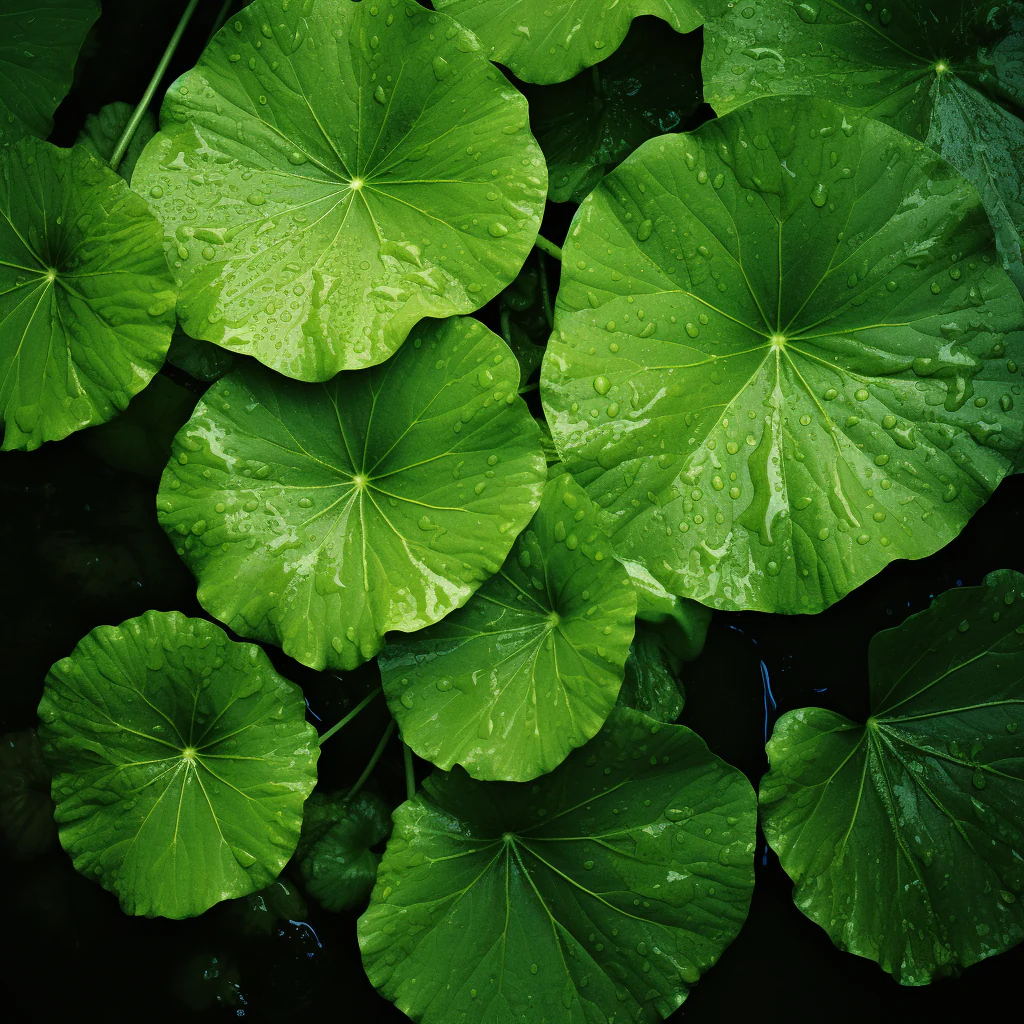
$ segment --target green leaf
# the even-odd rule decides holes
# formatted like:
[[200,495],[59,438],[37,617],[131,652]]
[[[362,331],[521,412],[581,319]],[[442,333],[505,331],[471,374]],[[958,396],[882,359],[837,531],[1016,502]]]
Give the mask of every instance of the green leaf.
[[434,1024],[466,1019],[508,1024],[525,1019],[552,1024],[587,1021],[655,1021],[670,1014],[738,932],[746,916],[754,881],[755,799],[746,778],[709,752],[698,736],[682,726],[662,726],[634,711],[616,709],[599,735],[550,774],[532,784],[477,783],[460,771],[432,774],[416,797],[400,806],[367,912],[360,918],[358,931],[364,966],[372,983],[412,1019]]
[[642,712],[659,721],[674,722],[682,712],[684,705],[684,691],[679,679],[681,661],[666,645],[656,630],[642,622],[638,622],[634,639],[626,661],[623,683],[618,696],[618,704]]
[[473,37],[445,15],[434,15],[411,0],[380,0],[372,4],[317,0],[283,5],[276,0],[257,0],[227,22],[197,64],[169,89],[161,114],[162,129],[142,156],[134,182],[165,221],[168,251],[183,289],[178,311],[187,334],[250,355],[291,377],[320,382],[340,371],[380,363],[396,350],[419,320],[475,311],[511,282],[534,244],[546,193],[546,167],[529,130],[526,102],[485,59]]
[[386,630],[412,631],[432,624],[459,606],[498,568],[539,503],[546,471],[536,425],[518,394],[518,367],[507,345],[473,319],[421,323],[411,340],[383,366],[340,375],[324,385],[302,385],[248,364],[212,385],[177,439],[159,491],[158,518],[199,580],[199,603],[241,635],[278,643],[292,657],[310,667],[352,668],[379,653]]
[[12,143],[29,134],[42,138],[49,136],[53,126],[53,113],[70,88],[76,60],[87,33],[100,14],[100,6],[97,0],[4,0],[3,32],[0,36],[0,144]]
[[1024,76],[1024,4],[1017,2],[906,0],[898,5],[867,7],[858,0],[753,0],[749,3],[717,4],[706,28],[703,66],[706,97],[719,114],[760,95],[806,93],[843,103],[852,110],[869,114],[924,142],[965,174],[980,191],[995,228],[999,254],[1016,285],[1024,291],[1021,234],[1024,229]]
[[0,151],[0,408],[5,424],[2,449],[35,449],[46,441],[61,439],[77,430],[109,420],[142,390],[163,363],[174,322],[175,289],[163,252],[160,226],[145,203],[121,179],[78,147],[62,150],[30,137]]
[[550,183],[549,198],[556,202],[581,201],[606,173],[650,137],[677,130],[702,102],[700,74],[701,35],[671,36],[661,21],[648,18],[634,22],[624,43],[607,61],[558,86],[526,88],[525,92],[531,108],[531,125],[547,160]]
[[384,691],[405,742],[418,754],[447,770],[459,763],[475,778],[524,782],[550,771],[599,731],[616,701],[633,632],[637,601],[628,575],[615,561],[608,539],[596,525],[596,510],[587,495],[568,474],[560,473],[548,481],[537,514],[518,538],[502,568],[464,606],[428,630],[406,639],[391,637],[379,660]]
[[271,883],[290,857],[299,836],[303,802],[315,786],[318,749],[315,730],[304,721],[305,705],[300,689],[276,673],[266,655],[257,646],[232,642],[218,626],[177,613],[150,611],[117,627],[98,626],[50,670],[39,709],[43,750],[54,774],[53,789],[60,839],[78,871],[116,893],[126,914],[183,918],[198,915],[219,901],[252,893]]
[[996,259],[991,229],[975,188],[929,150],[876,120],[854,119],[830,103],[804,96],[758,99],[688,134],[652,139],[610,174],[581,206],[570,230],[553,335],[542,371],[541,390],[555,443],[566,465],[603,511],[603,523],[622,558],[639,562],[668,590],[719,608],[811,613],[833,603],[895,559],[927,556],[954,538],[1011,467],[1022,441],[1021,369],[1024,365],[1024,303]]
[[947,591],[927,610],[873,637],[870,648],[871,715],[863,726],[819,707],[792,711],[779,719],[767,748],[771,767],[762,781],[760,796],[765,834],[794,883],[794,901],[840,948],[875,960],[903,984],[920,985],[1001,952],[1024,939],[1024,828],[1020,800],[1024,778],[1024,681],[1024,575],[1006,570],[990,574],[981,586]]
[[[249,895],[220,904],[222,922],[227,932],[247,938],[268,939],[282,921],[301,920],[306,916],[308,908],[298,888],[294,883],[278,878],[270,885]],[[306,803],[307,813],[310,802],[318,798],[315,792]]]
[[302,833],[296,855],[308,892],[327,910],[338,912],[364,903],[374,884],[380,857],[371,849],[386,839],[391,831],[391,809],[378,797],[363,791],[349,801],[341,794],[312,796],[308,803]]
[[178,328],[173,335],[167,355],[167,362],[200,381],[209,382],[217,380],[231,370],[236,358],[231,352],[211,343],[191,338]]
[[[134,111],[134,107],[127,103],[118,101],[102,106],[98,113],[88,115],[83,128],[75,142],[103,163],[108,163],[120,138]],[[147,110],[143,114],[117,170],[118,175],[130,182],[134,168],[145,146],[157,131],[156,118]]]
[[43,759],[36,730],[6,733],[0,740],[0,836],[2,836],[4,853],[16,860],[29,860],[41,856],[55,844],[56,830],[53,815],[54,806],[50,794],[51,775]]
[[701,3],[690,0],[622,0],[612,3],[589,0],[474,0],[433,0],[435,7],[450,14],[476,34],[488,50],[491,59],[507,67],[526,83],[549,84],[562,82],[610,56],[622,43],[634,18],[644,15],[656,15],[678,32],[691,32],[704,22]]
[[520,366],[522,386],[520,392],[536,389],[536,381],[531,379],[539,369],[551,330],[549,317],[552,313],[550,299],[542,287],[541,274],[547,272],[542,263],[543,253],[535,249],[538,259],[526,263],[515,280],[498,296],[498,309],[502,336],[514,353]]

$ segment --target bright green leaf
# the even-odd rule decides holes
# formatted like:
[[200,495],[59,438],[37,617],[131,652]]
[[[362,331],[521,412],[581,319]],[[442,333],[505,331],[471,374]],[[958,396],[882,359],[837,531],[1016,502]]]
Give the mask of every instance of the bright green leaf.
[[119,177],[80,148],[60,149],[30,137],[0,151],[0,411],[6,424],[2,449],[37,449],[44,441],[58,440],[79,429],[109,420],[147,384],[163,363],[174,322],[175,289],[163,252],[160,226],[145,203]]
[[1024,289],[1021,236],[1024,226],[1024,39],[1024,3],[978,0],[904,0],[900,4],[868,6],[856,0],[753,0],[749,3],[718,4],[705,32],[704,71],[706,97],[720,114],[764,94],[809,93],[870,114],[923,141],[961,171],[978,188],[993,223],[1003,264],[1019,288]]
[[70,88],[78,54],[87,33],[100,14],[100,6],[97,0],[4,0],[0,38],[0,144],[13,143],[27,134],[46,139],[53,127],[53,113]]
[[323,385],[302,385],[248,364],[213,384],[178,437],[160,487],[157,515],[199,581],[199,603],[239,634],[280,644],[286,653],[312,668],[352,668],[379,653],[387,630],[413,631],[433,623],[464,603],[482,582],[497,570],[538,504],[546,473],[536,425],[518,392],[518,366],[507,345],[476,321],[462,318],[421,323],[408,343],[383,366],[342,374]]
[[[118,101],[102,106],[98,113],[88,115],[76,143],[102,162],[108,163],[134,111],[134,107],[127,103]],[[119,175],[130,182],[134,168],[145,146],[157,131],[156,118],[147,109],[137,127],[117,169]]]
[[795,884],[794,901],[842,949],[873,959],[904,984],[923,984],[996,954],[1024,940],[1024,824],[1021,809],[1024,774],[1024,652],[1024,576],[1010,570],[989,574],[982,586],[951,590],[899,627],[876,634],[870,645],[871,715],[863,727],[831,711],[811,707],[783,715],[767,747],[771,768],[762,781],[760,795],[765,834]]
[[558,473],[546,486],[540,507],[530,524],[517,539],[504,565],[464,606],[428,630],[406,639],[391,637],[379,660],[384,691],[405,741],[416,753],[447,770],[458,763],[476,778],[524,782],[550,771],[600,730],[617,698],[634,628],[636,598],[628,574],[616,562],[606,535],[596,526],[596,510],[587,495],[568,474]]
[[1024,362],[1024,302],[998,264],[990,225],[975,188],[929,150],[876,120],[854,119],[829,103],[803,96],[756,100],[690,133],[650,140],[606,178],[581,206],[569,234],[553,335],[542,371],[542,395],[556,445],[567,467],[604,512],[603,522],[621,556],[641,563],[667,590],[722,608],[814,613],[833,603],[895,559],[925,557],[953,539],[1010,468],[1022,440],[1021,372]]
[[400,806],[367,912],[359,920],[359,941],[370,982],[414,1020],[437,1024],[466,1019],[516,1024],[522,1020],[560,1024],[588,1021],[656,1021],[672,1012],[737,933],[746,916],[754,882],[755,800],[747,779],[709,752],[701,739],[685,727],[660,725],[632,710],[616,709],[599,735],[550,774],[532,784],[476,783],[461,771],[432,774],[416,797]]
[[677,130],[702,102],[700,77],[701,35],[672,36],[660,20],[646,19],[635,22],[622,46],[605,62],[558,86],[526,88],[525,92],[530,103],[532,128],[547,160],[550,182],[549,198],[555,202],[582,201],[602,177],[648,138]]
[[580,71],[608,58],[622,43],[634,18],[644,15],[656,15],[678,32],[690,32],[703,24],[703,4],[694,0],[549,0],[433,0],[435,7],[451,15],[474,32],[488,50],[491,59],[507,67],[524,81],[540,84],[559,83],[571,78]]
[[43,750],[54,774],[53,789],[60,839],[78,871],[116,893],[126,914],[183,918],[198,915],[221,900],[245,895],[269,885],[285,865],[298,841],[303,803],[315,785],[318,748],[315,730],[304,721],[305,705],[300,689],[276,673],[266,655],[255,645],[232,642],[218,626],[174,612],[150,611],[117,627],[100,626],[87,635],[70,655],[52,666],[39,709]]
[[177,328],[173,335],[167,355],[167,362],[200,381],[209,382],[215,381],[230,371],[236,361],[234,354],[214,344],[189,337]]
[[336,912],[352,908],[365,902],[374,884],[380,858],[371,848],[383,842],[391,833],[391,812],[387,805],[375,795],[362,791],[349,801],[342,795],[314,795],[308,802],[301,836],[296,856],[307,890],[325,909]]
[[421,318],[473,312],[513,280],[535,241],[546,192],[546,165],[529,131],[526,102],[487,61],[474,38],[445,15],[434,15],[411,0],[353,3],[346,0],[309,0],[282,5],[278,0],[255,0],[217,34],[196,67],[171,86],[161,113],[162,130],[145,150],[133,182],[165,221],[169,257],[181,281],[180,315],[186,333],[255,357],[287,376],[317,381],[386,360]]

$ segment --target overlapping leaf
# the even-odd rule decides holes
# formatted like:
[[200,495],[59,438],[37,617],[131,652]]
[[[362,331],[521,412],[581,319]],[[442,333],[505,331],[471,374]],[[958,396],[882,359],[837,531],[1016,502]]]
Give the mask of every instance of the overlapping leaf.
[[649,141],[606,178],[579,208],[566,248],[555,326],[542,371],[542,395],[558,453],[598,506],[619,554],[642,564],[668,590],[720,607],[811,613],[827,607],[894,559],[925,557],[953,538],[1008,471],[1021,446],[1024,303],[999,264],[986,214],[974,187],[926,148],[878,121],[857,118],[824,101],[802,96],[759,99],[690,133]]
[[768,747],[771,769],[760,784],[765,833],[795,885],[794,902],[843,949],[873,959],[904,984],[922,984],[1003,951],[1024,939],[1024,811],[1024,731],[1018,731],[1024,708],[1024,575],[1006,570],[989,575],[982,586],[949,591],[898,628],[876,634],[870,648],[871,715],[864,726],[817,707],[791,712],[779,719]]
[[182,285],[179,314],[187,334],[248,354],[290,377],[320,382],[340,371],[380,363],[398,347],[419,319],[474,312],[514,278],[536,238],[546,191],[545,162],[529,131],[526,102],[487,61],[474,37],[446,16],[428,12],[412,0],[379,0],[375,4],[339,0],[255,0],[220,31],[195,67],[169,89],[161,114],[162,129],[142,156],[132,182],[157,210],[166,227],[169,256]]

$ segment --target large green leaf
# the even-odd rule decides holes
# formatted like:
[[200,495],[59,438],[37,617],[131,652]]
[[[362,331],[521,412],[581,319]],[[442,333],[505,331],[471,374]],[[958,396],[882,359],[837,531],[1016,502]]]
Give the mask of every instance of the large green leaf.
[[97,0],[4,0],[0,23],[0,144],[13,143],[27,134],[43,138],[49,136],[53,126],[53,113],[70,88],[78,53],[89,29],[99,16],[100,6]]
[[288,376],[315,381],[386,360],[421,318],[473,312],[514,278],[535,241],[546,194],[546,167],[529,130],[526,102],[485,59],[475,38],[446,16],[432,14],[411,0],[356,3],[349,0],[255,0],[219,31],[197,66],[171,86],[161,112],[162,130],[145,150],[132,181],[157,209],[167,231],[168,252],[183,288],[178,311],[187,334],[251,355]]
[[61,841],[79,871],[117,894],[126,913],[177,918],[196,916],[221,900],[245,895],[268,885],[284,867],[298,840],[304,801],[315,785],[319,750],[315,730],[304,721],[305,705],[300,689],[276,673],[266,655],[257,646],[232,642],[218,626],[174,612],[150,611],[117,627],[98,626],[50,670],[39,709],[43,749],[54,773],[53,792]]
[[542,395],[556,445],[568,468],[605,513],[603,522],[621,556],[642,563],[665,588],[715,607],[793,612],[819,612],[895,559],[928,556],[956,535],[1009,469],[1023,439],[1024,302],[998,263],[990,227],[976,190],[953,169],[921,145],[878,121],[853,118],[828,102],[802,96],[758,99],[688,134],[652,139],[609,175],[580,207],[566,243],[554,336],[542,370]]
[[634,711],[616,709],[599,735],[549,775],[532,784],[477,783],[460,771],[430,776],[417,796],[399,807],[367,912],[359,920],[359,940],[369,980],[410,1017],[428,1024],[483,1019],[498,1024],[634,1021],[652,1024],[673,1011],[737,933],[746,915],[754,882],[755,799],[746,778],[710,753],[697,735],[682,726],[662,726]]
[[574,749],[589,741],[601,728],[617,698],[633,634],[637,600],[628,573],[615,560],[606,535],[596,526],[596,510],[584,491],[563,471],[547,483],[538,512],[517,540],[500,571],[485,583],[464,607],[428,630],[405,639],[391,637],[379,660],[384,691],[405,742],[420,756],[447,770],[458,763],[477,779],[524,781],[553,770]]
[[605,174],[650,137],[679,129],[701,103],[701,36],[697,33],[672,37],[659,20],[647,18],[635,22],[623,44],[609,60],[556,87],[530,87],[524,90],[531,105],[531,125],[547,160],[550,182],[549,198],[556,202],[581,201]]
[[448,13],[472,30],[488,49],[490,58],[506,66],[524,81],[540,84],[560,83],[610,56],[624,40],[633,19],[642,15],[656,15],[678,32],[690,32],[702,24],[704,3],[693,0],[617,0],[613,2],[589,0],[433,0],[435,7]]
[[5,424],[2,449],[35,449],[46,441],[58,440],[79,429],[109,420],[139,392],[163,364],[174,322],[175,289],[163,250],[160,226],[143,200],[129,190],[127,183],[80,148],[60,149],[30,137],[0,151],[0,408]]
[[457,319],[421,323],[408,343],[383,366],[340,375],[322,386],[290,381],[250,363],[213,384],[178,437],[160,485],[157,515],[199,580],[199,603],[239,634],[277,643],[306,666],[352,668],[379,653],[386,630],[412,631],[431,624],[466,602],[474,590],[497,570],[538,504],[546,473],[536,425],[518,392],[517,361],[504,343],[475,320]]
[[[97,113],[88,115],[76,142],[103,163],[108,162],[134,111],[134,107],[128,103],[117,101],[103,106]],[[147,109],[143,114],[117,169],[118,174],[130,182],[134,168],[145,146],[157,131],[156,118]]]
[[978,187],[995,228],[998,246],[1004,265],[1019,288],[1024,289],[1021,236],[1024,226],[1024,18],[1024,4],[1011,0],[908,0],[888,6],[852,0],[748,0],[715,6],[705,34],[704,76],[706,97],[720,114],[762,94],[806,93],[834,100],[884,121],[926,143],[966,175]]
[[876,960],[903,984],[923,984],[1000,952],[1024,939],[1024,836],[1024,731],[1017,731],[1024,711],[1024,576],[1010,570],[989,574],[982,586],[951,590],[899,627],[875,635],[870,646],[871,715],[864,726],[817,707],[791,712],[779,719],[767,748],[771,766],[760,787],[765,834],[795,884],[794,901],[840,948]]

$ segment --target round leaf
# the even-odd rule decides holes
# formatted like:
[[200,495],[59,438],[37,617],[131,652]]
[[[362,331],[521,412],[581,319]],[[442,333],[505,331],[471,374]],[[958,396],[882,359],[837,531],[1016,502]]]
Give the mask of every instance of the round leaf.
[[315,785],[319,750],[315,730],[304,721],[305,705],[300,689],[276,673],[266,655],[257,646],[232,642],[218,626],[174,612],[148,612],[117,627],[98,626],[49,671],[40,707],[40,738],[54,775],[52,789],[61,841],[79,871],[118,895],[125,913],[180,918],[198,915],[221,900],[242,896],[269,885],[285,865],[298,841],[303,803]]
[[313,667],[353,668],[380,651],[386,630],[412,631],[433,623],[461,605],[497,569],[538,505],[546,472],[536,426],[518,393],[518,366],[507,345],[475,320],[427,321],[384,366],[340,375],[323,385],[295,383],[250,363],[212,385],[179,435],[159,489],[158,517],[198,579],[201,605],[241,635],[276,642],[294,659]]
[[53,126],[53,113],[70,88],[79,51],[89,30],[101,13],[98,0],[3,0],[3,30],[0,41],[0,144],[12,143],[29,134],[42,138],[49,136]]
[[465,606],[433,627],[406,640],[391,638],[379,660],[384,691],[403,738],[416,753],[445,769],[461,763],[474,778],[523,782],[550,771],[599,731],[616,701],[633,632],[637,601],[628,574],[615,560],[606,536],[597,528],[594,505],[568,474],[560,473],[547,483],[539,510],[520,536],[500,571],[486,582]]
[[147,384],[163,363],[174,324],[175,289],[163,252],[160,226],[143,200],[130,191],[125,181],[78,147],[62,150],[30,137],[0,151],[0,408],[5,424],[2,449],[36,449],[45,441],[62,439],[72,432],[110,419]]
[[1005,570],[988,576],[981,587],[957,589],[939,596],[931,608],[874,637],[870,649],[871,715],[863,726],[819,707],[790,712],[779,719],[767,748],[771,767],[762,781],[760,795],[765,835],[795,883],[794,901],[840,948],[875,960],[904,984],[923,984],[1005,950],[1024,938],[1024,822],[1020,798],[1024,774],[1024,653],[1024,575]]
[[523,1019],[558,1024],[588,1020],[655,1020],[670,1014],[738,932],[746,916],[754,882],[755,799],[746,778],[711,754],[696,735],[682,726],[661,726],[635,711],[616,709],[599,735],[549,775],[532,784],[476,783],[462,772],[432,774],[416,797],[400,806],[369,906],[357,927],[364,965],[371,982],[413,1020],[436,1024],[465,1019],[513,1024]]
[[547,160],[550,182],[549,198],[556,202],[581,201],[605,174],[649,138],[678,129],[701,103],[700,63],[701,37],[698,33],[667,38],[663,22],[650,18],[634,22],[623,45],[605,62],[556,87],[535,87],[524,90],[531,105],[531,124]]
[[868,7],[859,0],[754,0],[750,3],[718,4],[705,32],[704,71],[706,97],[720,114],[762,94],[808,93],[864,111],[921,140],[960,170],[978,188],[994,226],[1003,264],[1019,288],[1024,290],[1021,236],[1024,226],[1024,83],[1024,4],[1013,1],[996,4],[981,0],[904,0],[898,5]]
[[542,394],[555,443],[566,465],[604,512],[603,522],[621,556],[640,562],[669,590],[715,607],[814,613],[830,605],[896,558],[923,558],[953,539],[1010,468],[1024,428],[1020,367],[1024,367],[1024,304],[996,259],[990,225],[974,187],[932,152],[878,121],[853,119],[830,103],[804,97],[759,99],[690,133],[651,140],[623,163],[581,205],[566,243],[556,327],[542,370]]
[[610,56],[622,43],[634,18],[643,15],[656,15],[678,32],[691,32],[703,23],[702,4],[691,0],[618,0],[612,3],[589,0],[490,0],[434,0],[435,7],[448,13],[472,30],[488,49],[491,59],[506,66],[524,81],[543,85],[562,82]]
[[193,69],[171,86],[161,112],[162,129],[144,152],[132,182],[154,205],[166,227],[169,257],[181,282],[180,316],[187,334],[251,355],[287,376],[314,381],[386,360],[421,318],[473,312],[511,282],[534,244],[546,193],[546,168],[529,130],[526,102],[487,61],[474,38],[449,18],[426,11],[413,0],[308,0],[289,4],[257,0],[227,22]]

